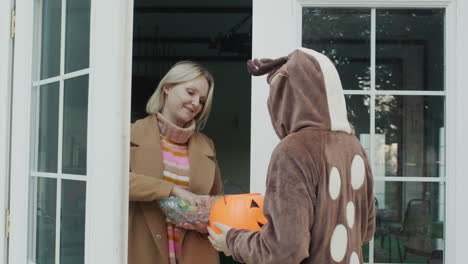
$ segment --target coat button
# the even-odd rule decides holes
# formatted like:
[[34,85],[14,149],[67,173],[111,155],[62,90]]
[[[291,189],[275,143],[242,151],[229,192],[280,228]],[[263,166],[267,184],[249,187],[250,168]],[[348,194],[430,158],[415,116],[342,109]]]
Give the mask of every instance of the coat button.
[[157,234],[159,235],[154,236],[156,237],[156,240],[160,240],[161,239],[161,235]]

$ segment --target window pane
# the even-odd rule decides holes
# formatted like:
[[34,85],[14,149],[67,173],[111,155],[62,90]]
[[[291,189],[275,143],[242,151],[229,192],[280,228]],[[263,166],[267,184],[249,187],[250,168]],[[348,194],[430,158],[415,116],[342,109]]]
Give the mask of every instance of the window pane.
[[41,178],[37,178],[36,183],[36,196],[37,200],[36,217],[36,264],[55,264],[55,256],[56,212],[56,179]]
[[86,183],[81,181],[63,180],[62,182],[61,205],[61,230],[60,253],[60,263],[73,264],[84,264],[84,251],[85,229],[85,216],[86,194]]
[[444,9],[422,9],[404,10],[393,9],[389,10],[376,10],[376,89],[387,90],[444,90]]
[[302,31],[302,46],[313,49],[326,55],[333,61],[339,73],[344,90],[370,90],[370,9],[344,9],[322,8],[303,8]]
[[65,81],[64,96],[63,132],[63,157],[62,161],[63,167],[62,172],[68,174],[75,174],[86,175],[87,141],[87,122],[88,90],[88,75],[70,79]]
[[89,67],[89,57],[90,25],[90,0],[67,0],[66,9],[66,36],[65,59],[65,71],[66,73],[84,69]]
[[376,263],[443,263],[444,239],[443,231],[445,216],[444,183],[400,182],[379,182],[375,182],[374,190],[377,201],[376,224],[376,231],[374,239],[374,258]]
[[41,80],[59,75],[60,71],[60,47],[61,39],[60,41],[61,29],[61,0],[49,0],[45,1],[42,1],[42,21],[40,49],[41,49],[41,75],[40,73]]
[[370,96],[358,95],[345,95],[348,117],[350,123],[354,126],[356,137],[361,140],[361,144],[364,137],[368,137],[370,133]]
[[369,263],[369,248],[370,244],[368,243],[362,246],[362,252],[363,262],[365,263]]
[[377,142],[377,151],[375,159],[377,167],[384,168],[381,170],[376,169],[373,176],[395,176],[418,177],[445,177],[444,172],[444,155],[445,151],[444,120],[444,97],[434,96],[401,96],[385,95],[383,96],[376,96],[376,125],[375,130]]
[[38,87],[39,89],[39,115],[38,148],[38,162],[37,170],[41,172],[57,172],[58,135],[59,99],[59,82]]

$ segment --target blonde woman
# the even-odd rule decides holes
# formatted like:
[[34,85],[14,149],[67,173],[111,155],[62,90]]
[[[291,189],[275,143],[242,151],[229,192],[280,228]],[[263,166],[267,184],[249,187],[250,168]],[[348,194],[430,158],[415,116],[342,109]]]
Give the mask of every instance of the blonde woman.
[[174,65],[162,79],[147,104],[148,117],[135,122],[131,129],[130,188],[128,264],[154,264],[219,263],[218,253],[213,249],[207,238],[206,224],[199,223],[176,226],[165,218],[160,209],[157,200],[171,196],[182,197],[196,204],[200,195],[216,195],[222,193],[223,187],[212,141],[199,131],[206,124],[211,108],[214,89],[214,81],[212,75],[201,65],[187,60]]

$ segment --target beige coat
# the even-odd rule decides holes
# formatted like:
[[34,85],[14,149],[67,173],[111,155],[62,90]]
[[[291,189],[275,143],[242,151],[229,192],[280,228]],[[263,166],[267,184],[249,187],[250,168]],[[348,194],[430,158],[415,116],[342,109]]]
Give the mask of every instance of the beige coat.
[[[160,134],[156,116],[152,115],[138,121],[132,126],[131,133],[130,176],[129,232],[128,249],[128,264],[163,264],[168,263],[168,245],[165,219],[156,200],[168,197],[174,184],[162,179],[163,167],[160,144]],[[188,142],[190,169],[190,183],[189,190],[196,194],[219,194],[223,192],[223,187],[219,169],[217,163],[213,144],[211,140],[203,134],[195,132]],[[196,263],[219,263],[219,257],[205,236],[195,231],[182,231],[179,264]]]

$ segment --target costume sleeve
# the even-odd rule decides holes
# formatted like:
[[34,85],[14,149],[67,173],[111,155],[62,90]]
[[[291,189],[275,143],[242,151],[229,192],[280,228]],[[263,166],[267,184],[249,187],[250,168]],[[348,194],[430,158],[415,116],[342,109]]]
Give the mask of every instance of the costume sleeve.
[[311,170],[301,160],[300,153],[289,150],[285,146],[280,144],[273,153],[268,172],[264,206],[264,214],[268,221],[259,232],[255,232],[244,230],[231,229],[227,235],[227,245],[236,261],[248,263],[277,264],[297,264],[309,256],[310,229],[313,223],[315,195],[308,190],[315,188],[307,188],[306,179]]
[[130,201],[152,201],[161,199],[169,197],[171,191],[174,184],[168,181],[130,172],[129,192]]
[[373,189],[373,178],[371,170],[369,168],[369,164],[368,166],[367,175],[369,176],[367,177],[368,183],[368,215],[367,226],[367,230],[365,230],[365,234],[363,240],[363,244],[367,243],[373,238],[376,226],[376,216],[375,199]]

